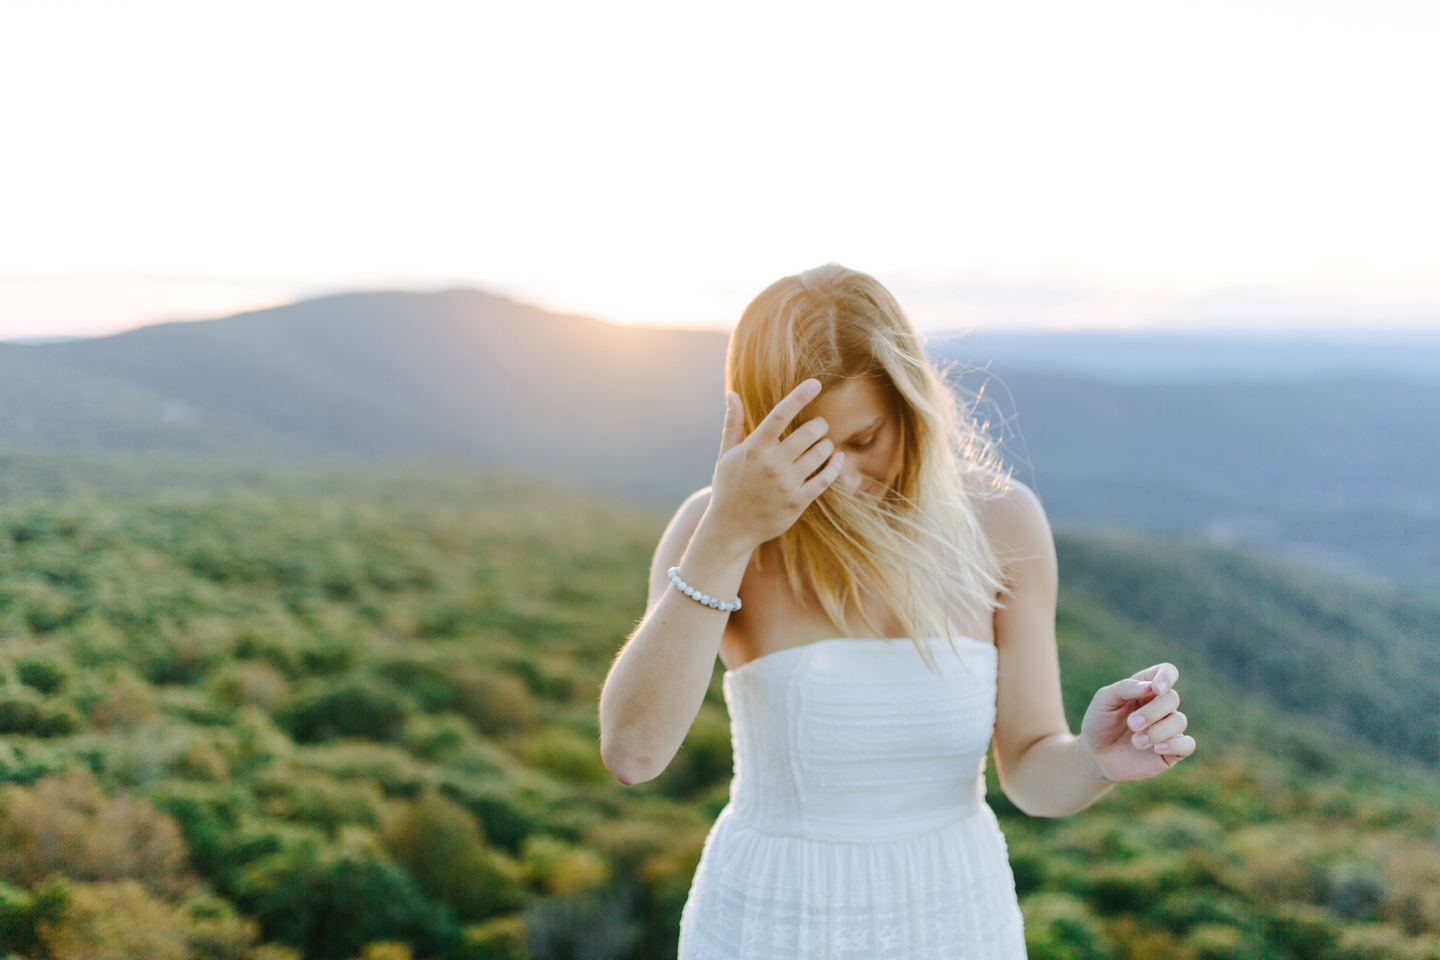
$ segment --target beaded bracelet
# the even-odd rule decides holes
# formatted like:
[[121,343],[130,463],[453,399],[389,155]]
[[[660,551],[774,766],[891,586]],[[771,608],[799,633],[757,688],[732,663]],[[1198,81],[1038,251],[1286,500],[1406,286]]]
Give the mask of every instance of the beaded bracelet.
[[667,572],[667,576],[680,592],[702,604],[723,612],[732,612],[737,611],[742,607],[740,598],[727,602],[711,597],[702,593],[684,582],[679,575],[678,567],[671,567]]

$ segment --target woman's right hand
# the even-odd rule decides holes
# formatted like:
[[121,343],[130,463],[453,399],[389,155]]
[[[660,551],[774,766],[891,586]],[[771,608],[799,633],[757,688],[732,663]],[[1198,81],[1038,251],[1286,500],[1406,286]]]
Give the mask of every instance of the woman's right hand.
[[794,388],[747,437],[744,432],[744,408],[737,393],[727,393],[724,432],[707,512],[700,525],[710,527],[709,533],[730,543],[737,552],[747,556],[755,547],[788,531],[805,509],[839,477],[844,456],[826,436],[829,424],[821,417],[812,418],[781,440],[785,427],[821,392],[820,382],[811,378]]
[[687,506],[679,512],[657,548],[651,576],[651,604],[643,621],[615,661],[603,688],[600,705],[601,751],[606,766],[624,783],[638,783],[656,777],[675,755],[704,700],[729,616],[695,603],[671,587],[661,572],[676,562],[685,580],[716,597],[737,596],[754,548],[784,533],[810,504],[839,476],[842,456],[825,436],[829,428],[822,418],[811,419],[782,440],[782,432],[820,392],[820,383],[808,379],[777,405],[747,438],[741,399],[734,393],[727,394],[724,436],[708,501],[696,527]]

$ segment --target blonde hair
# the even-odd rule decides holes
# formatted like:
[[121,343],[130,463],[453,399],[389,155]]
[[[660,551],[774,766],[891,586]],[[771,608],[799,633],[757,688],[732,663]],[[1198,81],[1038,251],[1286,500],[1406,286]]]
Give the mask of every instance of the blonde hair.
[[[829,619],[845,636],[853,635],[844,612],[852,600],[871,635],[882,635],[866,614],[862,596],[873,597],[892,611],[930,669],[937,669],[924,638],[943,637],[954,647],[953,617],[961,609],[978,614],[996,609],[1004,589],[1000,564],[978,520],[977,503],[1005,488],[1005,473],[992,440],[946,383],[942,372],[925,357],[919,340],[899,304],[879,282],[867,275],[833,263],[776,281],[750,302],[729,341],[725,387],[742,397],[748,435],[776,404],[804,380],[815,377],[825,389],[855,379],[874,378],[897,406],[903,438],[903,464],[892,489],[882,498],[866,498],[835,482],[807,508],[795,524],[772,543],[797,598],[811,590]],[[790,426],[791,430],[809,418],[802,413]]]

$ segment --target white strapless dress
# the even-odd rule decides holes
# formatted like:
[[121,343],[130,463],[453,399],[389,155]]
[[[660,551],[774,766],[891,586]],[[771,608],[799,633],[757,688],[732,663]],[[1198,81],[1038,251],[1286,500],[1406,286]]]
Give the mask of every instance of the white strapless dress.
[[984,763],[995,720],[997,652],[993,645],[962,637],[958,660],[943,640],[931,644],[940,675],[929,672],[910,640],[830,639],[780,651],[725,673],[724,691],[731,718],[735,763],[730,799],[707,838],[680,925],[679,960],[951,960],[1024,960],[1023,929],[1003,835],[984,797]]

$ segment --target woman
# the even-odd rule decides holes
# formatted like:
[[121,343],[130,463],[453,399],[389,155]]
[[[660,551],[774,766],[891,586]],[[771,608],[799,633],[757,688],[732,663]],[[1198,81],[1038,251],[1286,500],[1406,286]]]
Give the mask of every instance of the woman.
[[713,483],[681,506],[656,550],[647,615],[615,661],[600,698],[601,744],[605,764],[625,784],[651,780],[672,760],[703,700],[717,653],[724,664],[736,764],[730,800],[707,839],[681,923],[680,960],[756,958],[1023,958],[1022,923],[999,825],[983,799],[985,747],[993,740],[1000,783],[1016,806],[1033,816],[1063,816],[1087,807],[1117,782],[1155,776],[1195,750],[1175,693],[1176,667],[1157,664],[1097,691],[1076,737],[1063,719],[1054,626],[1058,569],[1048,522],[1034,493],[1004,475],[986,437],[956,404],[893,297],[871,277],[833,264],[773,283],[748,306],[729,343],[725,426]]

